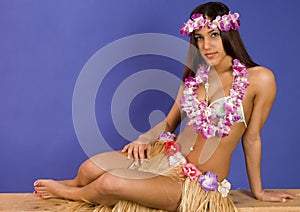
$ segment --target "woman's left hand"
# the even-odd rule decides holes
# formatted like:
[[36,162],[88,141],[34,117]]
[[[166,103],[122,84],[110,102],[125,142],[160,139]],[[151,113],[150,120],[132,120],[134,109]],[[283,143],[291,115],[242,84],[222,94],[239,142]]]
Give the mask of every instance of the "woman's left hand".
[[263,201],[280,202],[285,202],[287,198],[288,199],[295,199],[296,197],[295,195],[285,191],[277,191],[267,190],[263,190],[260,194],[256,195],[256,198],[259,200]]

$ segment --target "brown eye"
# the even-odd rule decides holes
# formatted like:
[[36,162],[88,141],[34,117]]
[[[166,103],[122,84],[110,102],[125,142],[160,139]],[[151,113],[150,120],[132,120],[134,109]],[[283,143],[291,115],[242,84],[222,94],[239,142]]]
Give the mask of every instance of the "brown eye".
[[211,37],[218,37],[220,34],[217,32],[213,32],[211,35]]
[[196,42],[204,40],[203,39],[203,37],[198,35],[196,37],[195,35],[195,40]]

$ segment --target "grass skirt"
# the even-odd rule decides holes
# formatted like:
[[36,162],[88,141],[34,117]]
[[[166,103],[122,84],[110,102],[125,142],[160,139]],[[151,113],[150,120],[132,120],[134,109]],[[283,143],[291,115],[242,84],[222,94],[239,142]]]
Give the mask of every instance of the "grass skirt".
[[[182,199],[177,211],[182,212],[226,212],[237,211],[236,207],[232,201],[229,196],[225,197],[222,197],[220,192],[216,191],[211,191],[207,192],[203,190],[197,181],[190,181],[190,179],[183,176],[182,171],[182,166],[174,168],[171,168],[169,165],[168,158],[164,155],[165,147],[164,142],[158,141],[153,144],[151,154],[152,158],[148,161],[138,166],[133,165],[129,168],[142,171],[146,171],[157,174],[171,177],[175,179],[183,182],[182,195]],[[93,212],[159,212],[163,212],[163,210],[152,209],[129,201],[120,201],[112,207],[108,207],[100,205],[91,204],[87,205],[86,203],[79,206],[76,208],[87,208],[85,207],[93,208]]]

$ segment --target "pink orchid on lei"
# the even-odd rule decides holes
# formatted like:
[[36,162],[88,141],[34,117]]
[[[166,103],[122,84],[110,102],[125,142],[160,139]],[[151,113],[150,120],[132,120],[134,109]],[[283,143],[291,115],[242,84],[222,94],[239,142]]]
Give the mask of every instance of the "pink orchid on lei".
[[222,137],[228,136],[231,127],[235,121],[241,119],[237,112],[237,110],[241,105],[245,95],[245,90],[249,85],[247,79],[248,75],[247,70],[245,65],[241,64],[239,60],[235,59],[234,58],[232,67],[234,79],[232,86],[230,90],[230,96],[224,104],[225,113],[224,117],[220,117],[216,122],[215,115],[216,114],[212,114],[211,109],[206,101],[197,99],[196,91],[201,84],[208,82],[208,74],[209,66],[205,65],[199,65],[195,77],[189,77],[185,79],[185,83],[183,92],[183,96],[180,101],[180,104],[182,108],[181,111],[186,113],[189,119],[186,126],[193,126],[196,133],[200,133],[206,139],[217,136]]
[[207,25],[210,29],[223,31],[236,30],[240,27],[239,14],[237,13],[231,14],[231,12],[230,11],[228,15],[218,16],[213,20],[212,21],[207,17],[204,18],[203,14],[197,13],[192,15],[190,19],[180,28],[180,33],[187,36],[191,35],[193,31],[198,29],[203,28]]

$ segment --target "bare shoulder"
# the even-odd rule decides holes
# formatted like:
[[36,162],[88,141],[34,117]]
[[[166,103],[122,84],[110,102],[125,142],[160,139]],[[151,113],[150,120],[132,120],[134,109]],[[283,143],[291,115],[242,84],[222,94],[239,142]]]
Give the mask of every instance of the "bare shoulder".
[[249,78],[248,77],[250,84],[256,85],[254,86],[257,87],[262,88],[266,87],[273,86],[271,87],[276,86],[275,77],[272,71],[269,69],[265,67],[261,66],[256,66],[254,67],[248,68],[248,72]]
[[256,66],[254,67],[248,68],[248,71],[249,77],[259,80],[274,80],[275,78],[273,72],[269,69],[265,67],[261,66]]

